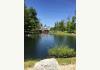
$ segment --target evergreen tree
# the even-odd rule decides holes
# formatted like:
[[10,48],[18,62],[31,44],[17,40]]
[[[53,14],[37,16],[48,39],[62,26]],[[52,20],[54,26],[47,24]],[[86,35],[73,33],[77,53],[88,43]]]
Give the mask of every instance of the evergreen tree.
[[67,23],[67,32],[71,33],[75,33],[74,32],[76,29],[76,18],[77,17],[73,16],[71,21],[70,18]]
[[31,33],[38,29],[40,28],[39,19],[38,21],[36,10],[32,8],[27,8],[25,5],[24,10],[24,32],[25,36],[29,34],[33,34]]

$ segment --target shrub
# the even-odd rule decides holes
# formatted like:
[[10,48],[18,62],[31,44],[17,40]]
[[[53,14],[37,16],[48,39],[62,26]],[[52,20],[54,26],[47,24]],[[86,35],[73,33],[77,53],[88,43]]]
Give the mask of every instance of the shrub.
[[60,57],[75,57],[76,55],[76,53],[74,49],[70,48],[67,46],[59,45],[61,46],[55,46],[54,48],[50,48],[48,52],[49,56]]

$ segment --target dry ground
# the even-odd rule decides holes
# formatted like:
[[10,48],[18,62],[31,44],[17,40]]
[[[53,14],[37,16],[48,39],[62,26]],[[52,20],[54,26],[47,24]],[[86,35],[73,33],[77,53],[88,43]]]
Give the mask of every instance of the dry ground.
[[[76,65],[74,64],[70,64],[66,65],[60,65],[60,70],[76,70]],[[32,68],[27,68],[24,70],[32,70]]]

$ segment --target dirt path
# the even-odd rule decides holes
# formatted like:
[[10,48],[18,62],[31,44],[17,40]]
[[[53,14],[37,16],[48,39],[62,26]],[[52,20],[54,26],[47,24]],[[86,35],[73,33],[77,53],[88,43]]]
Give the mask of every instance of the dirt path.
[[[76,70],[76,68],[75,64],[71,64],[67,65],[60,65],[60,70]],[[26,68],[28,69],[24,69],[27,70],[32,70],[32,68]]]

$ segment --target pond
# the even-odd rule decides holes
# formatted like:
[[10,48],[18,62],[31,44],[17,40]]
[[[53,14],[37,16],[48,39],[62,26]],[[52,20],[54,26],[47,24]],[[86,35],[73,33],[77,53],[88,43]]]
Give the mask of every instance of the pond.
[[35,34],[37,35],[33,35],[32,38],[24,38],[24,57],[25,59],[34,58],[44,58],[48,56],[48,50],[56,45],[63,45],[61,44],[66,45],[67,45],[71,48],[77,49],[76,48],[76,37],[74,36],[69,36],[65,35],[61,36],[63,35],[58,35],[44,34]]

